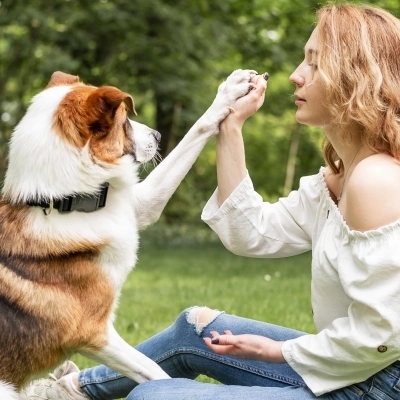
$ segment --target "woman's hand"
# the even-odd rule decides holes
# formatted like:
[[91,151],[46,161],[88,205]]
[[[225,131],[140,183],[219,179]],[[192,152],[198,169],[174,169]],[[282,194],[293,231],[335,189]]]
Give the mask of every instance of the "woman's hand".
[[221,335],[214,331],[211,332],[212,338],[204,338],[204,340],[210,349],[219,354],[235,356],[236,357],[263,361],[279,363],[286,363],[281,350],[283,342],[278,342],[262,336],[247,334],[237,335],[233,335],[231,331],[227,330]]
[[248,94],[236,100],[233,107],[234,111],[221,123],[221,129],[223,129],[223,125],[228,125],[232,123],[237,124],[241,127],[247,119],[257,111],[262,105],[264,101],[267,82],[263,75],[256,75],[251,78],[251,82],[257,86],[250,90]]
[[218,186],[218,202],[220,206],[225,201],[244,178],[247,172],[245,160],[244,144],[241,131],[245,120],[253,114],[260,108],[264,101],[266,86],[266,79],[262,76],[256,75],[251,78],[251,82],[255,83],[255,87],[246,95],[236,100],[233,106],[234,111],[220,124],[220,132],[217,136],[217,164]]

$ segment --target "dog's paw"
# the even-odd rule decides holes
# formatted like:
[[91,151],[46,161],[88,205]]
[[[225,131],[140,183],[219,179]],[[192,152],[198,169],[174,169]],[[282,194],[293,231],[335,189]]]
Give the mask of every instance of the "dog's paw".
[[239,69],[231,73],[226,80],[219,86],[217,95],[215,101],[221,104],[218,105],[227,107],[232,108],[235,101],[239,98],[247,94],[255,85],[255,84],[251,82],[251,78],[257,74],[257,72],[253,70],[243,70]]
[[255,70],[243,70],[239,69],[234,71],[219,87],[215,100],[207,111],[199,121],[197,126],[201,134],[207,133],[211,135],[216,135],[219,131],[219,124],[232,112],[234,112],[234,104],[237,99],[247,94],[256,85],[251,82],[251,78],[257,74]]

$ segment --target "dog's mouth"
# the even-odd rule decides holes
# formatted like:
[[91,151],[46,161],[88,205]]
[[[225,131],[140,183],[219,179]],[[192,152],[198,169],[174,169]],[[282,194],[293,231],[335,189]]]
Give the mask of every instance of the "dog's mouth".
[[132,158],[134,163],[138,165],[138,166],[143,165],[150,163],[151,163],[155,166],[160,162],[162,161],[162,157],[158,150],[153,151],[155,150],[152,148],[148,148],[150,149],[146,149],[146,156],[144,157],[142,156],[139,160],[135,152],[129,154]]
[[144,164],[150,162],[154,164],[161,159],[158,151],[161,140],[161,134],[157,131],[142,124],[135,121],[129,120],[130,125],[131,127],[130,131],[131,143],[130,151],[128,152],[132,157],[135,164]]
[[146,141],[140,140],[136,141],[134,151],[130,153],[135,163],[139,165],[146,164],[150,162],[155,166],[162,160],[161,156],[159,152],[159,145],[161,141],[161,135],[157,130],[152,130],[148,133]]

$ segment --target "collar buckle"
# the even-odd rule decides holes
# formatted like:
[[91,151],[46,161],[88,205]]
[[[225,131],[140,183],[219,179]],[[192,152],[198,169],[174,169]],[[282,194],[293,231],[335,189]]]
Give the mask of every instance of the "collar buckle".
[[98,195],[88,195],[78,194],[74,196],[70,196],[60,199],[57,205],[56,209],[61,213],[66,213],[74,211],[86,212],[87,213],[92,212],[104,207],[106,203],[109,183],[104,183],[101,187],[100,191]]

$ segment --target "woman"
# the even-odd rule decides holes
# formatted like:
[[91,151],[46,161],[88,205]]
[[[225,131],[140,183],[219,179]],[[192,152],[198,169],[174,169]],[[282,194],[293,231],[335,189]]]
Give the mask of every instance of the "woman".
[[[158,362],[170,376],[178,379],[152,381],[138,385],[103,366],[68,375],[71,363],[64,366],[62,378],[48,384],[55,390],[66,390],[72,399],[85,398],[107,399],[127,396],[128,400],[145,399],[315,399],[400,399],[400,224],[400,56],[400,22],[388,13],[377,8],[348,5],[324,7],[318,13],[317,25],[305,47],[305,58],[289,78],[295,86],[296,117],[299,123],[322,127],[326,137],[324,152],[327,166],[316,175],[302,179],[298,190],[273,205],[264,202],[254,191],[246,169],[241,130],[243,123],[262,105],[266,86],[263,77],[255,77],[256,88],[236,103],[235,111],[222,123],[217,142],[218,188],[205,207],[202,217],[218,234],[225,245],[236,254],[254,257],[284,257],[313,249],[312,305],[318,334],[311,335],[281,327],[228,315],[202,307],[185,310],[171,327],[138,346],[139,350]],[[223,385],[200,383],[192,380],[201,373],[219,380]]]

